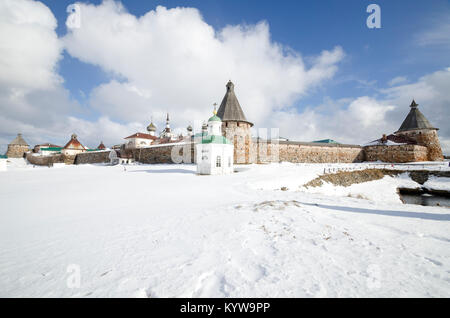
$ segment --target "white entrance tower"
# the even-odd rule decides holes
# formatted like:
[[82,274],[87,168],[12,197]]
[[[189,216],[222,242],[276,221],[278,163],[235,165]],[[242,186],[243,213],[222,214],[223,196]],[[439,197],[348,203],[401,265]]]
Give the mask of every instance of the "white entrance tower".
[[233,173],[233,157],[234,149],[233,145],[229,140],[222,136],[222,121],[216,114],[218,113],[214,110],[214,114],[208,121],[208,129],[207,134],[202,133],[200,134],[201,138],[196,146],[196,151],[197,173],[203,175],[214,175],[229,174]]

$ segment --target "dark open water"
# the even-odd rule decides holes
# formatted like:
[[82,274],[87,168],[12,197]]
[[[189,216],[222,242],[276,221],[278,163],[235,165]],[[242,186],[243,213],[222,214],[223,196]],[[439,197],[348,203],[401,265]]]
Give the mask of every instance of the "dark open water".
[[404,204],[414,204],[426,206],[439,206],[450,207],[450,197],[436,195],[434,194],[400,194],[401,199],[406,203]]

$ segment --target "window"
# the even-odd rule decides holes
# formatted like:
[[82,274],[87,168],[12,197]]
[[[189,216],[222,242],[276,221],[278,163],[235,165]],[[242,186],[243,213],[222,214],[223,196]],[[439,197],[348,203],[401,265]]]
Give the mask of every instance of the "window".
[[221,167],[221,157],[219,156],[217,156],[216,161],[216,167]]

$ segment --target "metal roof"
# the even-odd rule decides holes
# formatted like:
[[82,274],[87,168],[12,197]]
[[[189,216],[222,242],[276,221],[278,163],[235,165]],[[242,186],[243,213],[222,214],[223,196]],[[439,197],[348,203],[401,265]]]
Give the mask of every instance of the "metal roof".
[[334,144],[338,144],[340,143],[336,141],[331,139],[323,139],[325,140],[321,140],[313,141],[313,143],[329,143]]

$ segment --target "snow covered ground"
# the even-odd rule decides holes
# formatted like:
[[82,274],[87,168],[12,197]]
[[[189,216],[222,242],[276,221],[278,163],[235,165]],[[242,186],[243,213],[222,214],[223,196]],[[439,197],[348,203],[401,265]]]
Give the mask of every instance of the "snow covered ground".
[[[93,165],[73,166],[56,165],[52,168],[28,166],[17,160],[9,164],[8,171],[0,173],[0,297],[322,297],[450,297],[450,209],[441,207],[428,207],[402,204],[392,190],[399,184],[411,182],[406,176],[390,177],[341,189],[325,185],[314,190],[299,187],[328,168],[359,169],[365,165],[310,165],[281,164],[237,166],[238,173],[228,176],[196,176],[194,165],[134,165],[125,167]],[[80,285],[74,284],[79,269]]]

